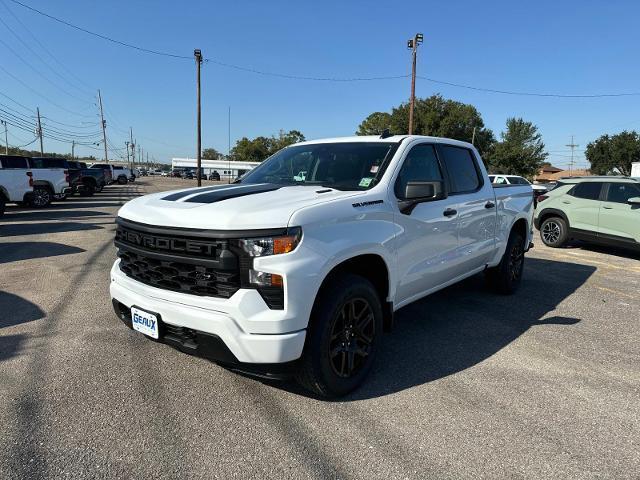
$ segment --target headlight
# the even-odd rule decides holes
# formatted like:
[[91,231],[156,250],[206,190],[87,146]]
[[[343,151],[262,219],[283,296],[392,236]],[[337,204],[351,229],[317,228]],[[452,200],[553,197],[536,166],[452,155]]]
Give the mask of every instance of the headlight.
[[301,239],[302,233],[300,226],[287,229],[287,234],[283,236],[273,237],[265,237],[249,239],[241,239],[239,242],[240,247],[251,257],[257,257],[288,253],[295,250]]

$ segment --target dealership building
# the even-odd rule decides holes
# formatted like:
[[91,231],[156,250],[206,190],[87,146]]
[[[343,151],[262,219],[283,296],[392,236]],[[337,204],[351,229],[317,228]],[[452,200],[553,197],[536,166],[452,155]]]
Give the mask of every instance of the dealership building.
[[[261,162],[230,161],[223,159],[216,160],[202,159],[201,164],[203,175],[208,175],[216,171],[222,178],[235,178],[256,167]],[[197,167],[197,159],[193,158],[172,158],[172,170],[191,170],[195,171]]]

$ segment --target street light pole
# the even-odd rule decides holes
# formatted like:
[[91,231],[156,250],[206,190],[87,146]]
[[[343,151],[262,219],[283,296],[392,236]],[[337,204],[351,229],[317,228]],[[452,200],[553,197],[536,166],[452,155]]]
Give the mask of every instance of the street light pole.
[[412,50],[412,68],[411,91],[409,110],[409,124],[408,133],[410,136],[413,132],[414,117],[415,95],[416,66],[417,60],[417,46],[423,42],[423,34],[419,33],[412,39],[408,40],[407,45],[410,50]]
[[199,188],[201,185],[201,87],[200,76],[202,60],[201,49],[194,49],[194,56],[196,61],[197,71],[197,184]]

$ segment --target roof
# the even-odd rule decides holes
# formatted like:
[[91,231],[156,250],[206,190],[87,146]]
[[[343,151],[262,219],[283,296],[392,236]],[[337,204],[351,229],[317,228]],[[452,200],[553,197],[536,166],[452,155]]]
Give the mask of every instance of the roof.
[[347,143],[351,142],[398,143],[404,140],[424,140],[436,143],[444,143],[461,146],[469,148],[474,148],[470,143],[448,138],[428,136],[418,135],[394,135],[384,138],[378,135],[364,136],[359,136],[351,136],[330,138],[310,140],[294,144],[289,146],[307,145],[327,143]]
[[541,167],[540,171],[544,173],[554,173],[563,171],[563,170],[557,167],[550,165],[546,165],[542,167]]
[[613,181],[627,183],[639,183],[640,179],[622,176],[587,176],[583,177],[577,176],[573,176],[571,177],[561,177],[557,179],[563,183],[571,183],[594,182]]

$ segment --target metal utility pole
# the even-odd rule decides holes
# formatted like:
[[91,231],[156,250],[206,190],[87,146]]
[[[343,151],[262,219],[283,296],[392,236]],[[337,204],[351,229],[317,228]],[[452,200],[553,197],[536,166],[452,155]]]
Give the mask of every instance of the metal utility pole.
[[127,158],[127,164],[129,164],[129,141],[125,141],[126,150]]
[[197,184],[199,188],[201,185],[201,87],[200,76],[202,60],[202,54],[200,49],[194,49],[194,56],[196,61],[197,71]]
[[103,135],[104,150],[105,158],[105,162],[108,162],[107,146],[106,133],[106,122],[104,119],[103,112],[103,108],[100,90],[98,88],[99,101],[101,120],[102,129]]
[[[231,109],[229,105],[228,110],[228,161],[228,170],[231,171],[231,167],[230,148],[231,137],[230,133],[231,117],[230,119],[231,113]],[[229,184],[231,175],[229,173],[228,182]]]
[[39,137],[40,143],[40,147],[41,155],[44,155],[43,146],[43,135],[41,123],[41,119],[39,109],[39,107],[37,107],[37,112],[38,128],[37,126],[38,131],[37,132]]
[[75,154],[74,156],[75,148],[75,140],[72,140],[72,147],[71,152],[72,162],[75,158]]
[[417,33],[413,39],[408,40],[407,45],[408,49],[412,50],[412,68],[411,91],[409,110],[409,124],[408,133],[410,136],[413,132],[414,111],[415,99],[415,87],[417,55],[417,49],[418,45],[422,44],[423,40],[423,34]]
[[574,137],[572,134],[571,139],[571,143],[564,146],[570,147],[571,149],[571,157],[569,171],[569,176],[572,176],[572,172],[574,163],[574,149],[580,146],[574,143]]
[[135,162],[135,145],[133,140],[132,131],[132,127],[130,127],[130,136],[131,154],[131,161],[134,162]]
[[8,133],[7,122],[3,120],[0,120],[0,122],[3,126],[4,124],[5,136],[5,154],[8,155]]

